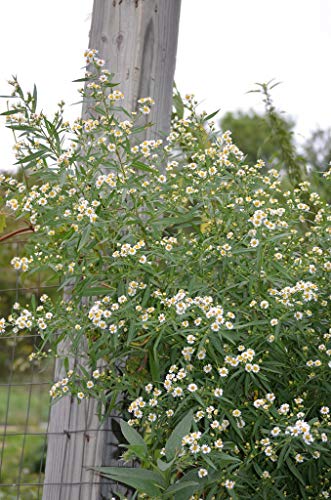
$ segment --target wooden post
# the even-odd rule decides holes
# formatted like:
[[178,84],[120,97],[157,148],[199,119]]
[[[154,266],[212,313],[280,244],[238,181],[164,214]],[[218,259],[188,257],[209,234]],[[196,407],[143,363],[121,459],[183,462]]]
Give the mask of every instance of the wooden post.
[[148,132],[151,136],[169,131],[172,102],[172,94],[176,57],[180,8],[181,0],[95,0],[94,5],[90,36],[90,48],[98,49],[100,57],[106,61],[106,67],[115,74],[125,98],[124,106],[132,112],[136,109],[138,97],[153,97],[156,102],[149,119],[156,125]]
[[[120,88],[126,97],[124,105],[128,110],[135,111],[138,98],[150,96],[155,100],[150,119],[154,124],[141,139],[148,138],[161,138],[169,132],[172,98],[172,91],[175,66],[181,0],[94,0],[89,47],[99,50],[99,57],[105,59],[107,68],[116,75],[116,81],[120,82]],[[83,401],[79,406],[71,397],[65,397],[51,407],[43,500],[109,500],[113,491],[111,484],[100,485],[100,477],[92,471],[91,467],[101,465],[116,465],[118,459],[114,453],[118,443],[111,418],[101,426],[96,413],[96,400]],[[56,380],[64,377],[62,362],[57,361],[55,371]],[[68,344],[63,340],[59,350],[65,353],[68,349]],[[83,116],[88,113],[88,103],[83,108]],[[73,368],[76,360],[72,359],[70,364]]]

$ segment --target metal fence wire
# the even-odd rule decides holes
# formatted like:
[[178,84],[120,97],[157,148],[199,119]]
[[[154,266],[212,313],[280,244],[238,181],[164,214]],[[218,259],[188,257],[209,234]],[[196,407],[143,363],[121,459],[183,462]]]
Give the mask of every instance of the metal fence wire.
[[[121,437],[118,433],[118,415],[109,416],[102,424],[96,419],[93,404],[96,408],[96,401],[86,400],[77,413],[77,403],[69,398],[56,409],[51,406],[49,390],[54,380],[54,363],[47,360],[40,365],[28,362],[28,356],[38,345],[40,338],[37,334],[12,335],[4,334],[0,336],[0,499],[10,500],[14,499],[27,500],[33,499],[54,500],[108,500],[125,496],[130,497],[130,491],[103,478],[92,469],[95,465],[123,465],[120,459],[122,448],[120,447]],[[10,267],[10,257],[21,254],[25,240],[7,240],[0,243],[1,272],[0,277],[0,317],[7,317],[15,301],[22,304],[29,303],[32,293],[38,298],[43,293],[51,294],[56,287],[45,286],[40,278],[26,285],[22,285],[19,273]],[[45,468],[51,469],[51,477],[57,480],[45,482]],[[50,448],[59,449],[60,453],[51,457],[46,454]]]

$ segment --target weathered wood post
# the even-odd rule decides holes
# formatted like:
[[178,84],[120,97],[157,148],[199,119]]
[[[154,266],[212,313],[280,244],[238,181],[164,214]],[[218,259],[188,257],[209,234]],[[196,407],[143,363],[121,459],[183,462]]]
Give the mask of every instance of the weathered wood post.
[[[125,107],[130,110],[135,111],[138,97],[152,96],[156,103],[150,116],[151,121],[155,124],[145,135],[150,138],[169,133],[173,81],[175,66],[181,0],[94,0],[89,47],[99,50],[99,57],[105,59],[107,68],[116,74],[122,91],[125,96]],[[80,405],[68,397],[57,402],[51,409],[47,453],[43,500],[108,500],[111,496],[111,486],[99,484],[100,478],[89,468],[100,465],[115,465],[112,453],[117,442],[113,432],[111,418],[101,427],[96,414],[96,400],[83,401]],[[55,378],[64,377],[62,362],[58,361],[55,370]],[[64,353],[67,347],[64,340],[60,348]],[[72,359],[70,364],[74,366],[76,360]],[[87,112],[85,105],[83,114]]]

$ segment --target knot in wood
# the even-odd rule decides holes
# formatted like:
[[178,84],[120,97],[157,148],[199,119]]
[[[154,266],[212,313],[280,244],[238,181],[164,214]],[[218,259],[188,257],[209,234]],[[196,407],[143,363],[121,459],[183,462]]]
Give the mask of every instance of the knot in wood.
[[117,47],[117,50],[120,51],[124,40],[124,36],[122,32],[119,32],[115,37],[115,43]]

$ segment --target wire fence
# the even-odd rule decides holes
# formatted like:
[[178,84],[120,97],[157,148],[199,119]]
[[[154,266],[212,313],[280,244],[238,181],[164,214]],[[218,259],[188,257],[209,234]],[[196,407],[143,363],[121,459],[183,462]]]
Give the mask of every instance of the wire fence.
[[[96,401],[86,400],[78,408],[77,403],[67,396],[51,407],[49,391],[54,379],[54,363],[47,360],[40,365],[28,362],[28,356],[38,345],[40,338],[38,334],[33,334],[0,335],[0,499],[10,500],[14,499],[27,500],[33,499],[54,500],[107,500],[129,494],[128,490],[105,479],[93,470],[94,465],[123,465],[120,459],[122,449],[119,445],[121,441],[117,423],[118,415],[109,415],[102,424],[97,418]],[[10,267],[10,258],[21,254],[25,240],[3,241],[0,246],[1,271],[0,280],[0,317],[6,317],[15,302],[23,304],[30,302],[32,292],[37,298],[46,292],[50,295],[56,286],[45,285],[40,276],[33,282],[22,284],[19,273]],[[60,451],[56,454],[46,455],[50,449]],[[45,472],[49,476],[45,484]]]
[[[22,335],[0,335],[1,366],[0,371],[0,498],[8,499],[21,498],[27,499],[42,498],[42,487],[44,475],[47,440],[47,433],[49,418],[49,384],[52,372],[52,366],[45,366],[43,370],[39,370],[27,360],[29,354],[37,345],[39,339],[37,334]],[[1,249],[2,265],[0,315],[6,316],[10,310],[13,303],[28,300],[31,293],[42,294],[42,289],[39,278],[30,286],[21,286],[19,273],[10,267],[9,261],[11,256],[20,254],[24,245],[24,240],[12,242],[6,241],[1,243]]]

